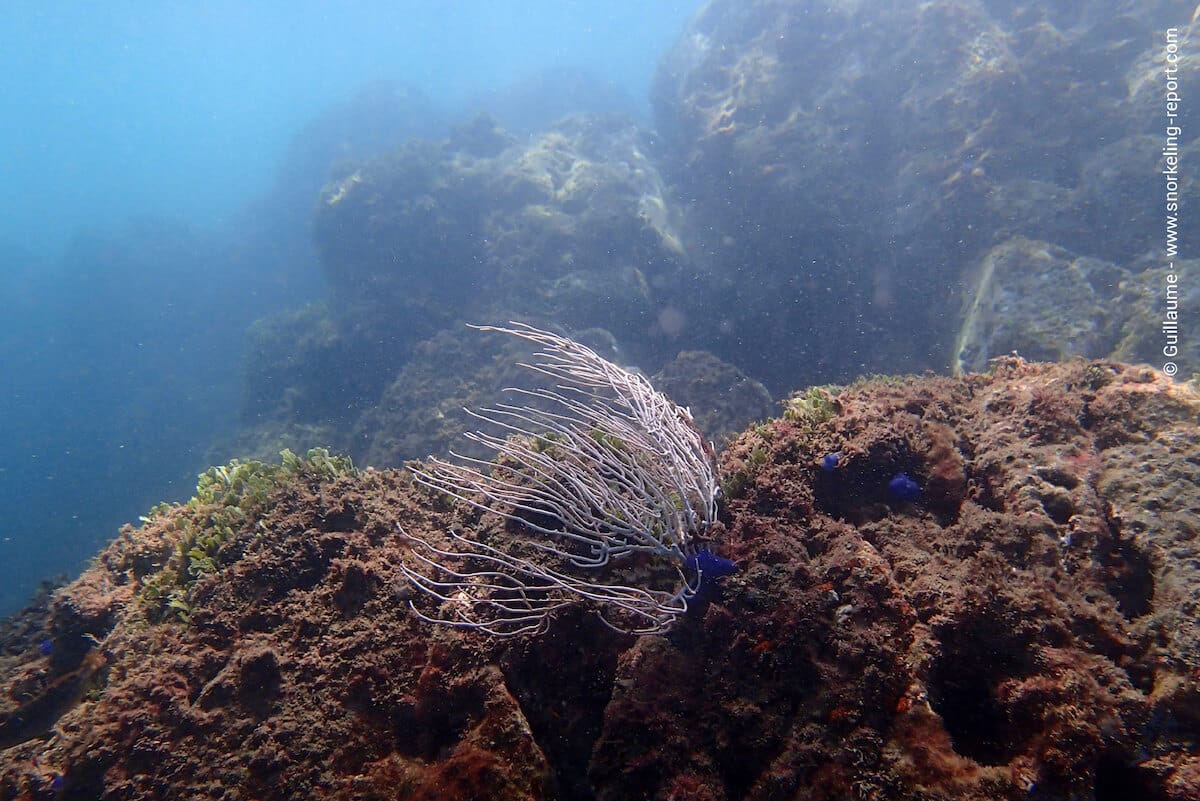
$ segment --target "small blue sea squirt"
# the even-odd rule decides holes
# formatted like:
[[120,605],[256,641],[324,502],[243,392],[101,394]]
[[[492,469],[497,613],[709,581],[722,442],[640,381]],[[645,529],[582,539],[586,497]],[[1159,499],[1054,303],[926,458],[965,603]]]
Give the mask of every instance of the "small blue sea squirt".
[[888,483],[888,491],[891,496],[897,500],[910,502],[916,500],[919,496],[921,492],[920,486],[905,473],[902,472],[895,475]]
[[721,557],[706,548],[702,548],[687,558],[686,563],[688,567],[697,570],[701,576],[702,585],[708,585],[717,580],[733,574],[738,570],[736,563],[731,560]]

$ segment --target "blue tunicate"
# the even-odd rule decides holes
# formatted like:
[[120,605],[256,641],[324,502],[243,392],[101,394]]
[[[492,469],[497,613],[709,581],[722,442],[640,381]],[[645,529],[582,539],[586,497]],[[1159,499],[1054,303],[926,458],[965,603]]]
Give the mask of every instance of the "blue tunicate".
[[702,582],[706,584],[712,581],[732,574],[738,570],[737,565],[733,561],[716,555],[707,548],[703,548],[687,558],[687,566],[700,572]]
[[39,653],[43,656],[50,656],[53,652],[54,648],[53,639],[44,639],[39,645]]
[[921,490],[918,484],[905,473],[898,473],[888,482],[888,491],[893,498],[902,501],[914,501],[920,494]]
[[821,461],[821,468],[826,472],[832,472],[837,468],[840,462],[842,455],[840,451],[825,455]]

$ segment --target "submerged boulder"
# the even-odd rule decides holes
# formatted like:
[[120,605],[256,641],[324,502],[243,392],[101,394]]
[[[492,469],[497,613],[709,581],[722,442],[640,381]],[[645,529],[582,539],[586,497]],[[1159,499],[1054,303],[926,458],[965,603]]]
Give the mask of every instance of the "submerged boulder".
[[[398,471],[359,470],[320,451],[273,466],[242,462],[208,471],[189,504],[157,507],[138,527],[127,527],[81,577],[0,627],[0,797],[27,799],[275,798],[548,799],[870,797],[883,800],[1080,798],[1120,789],[1146,801],[1193,798],[1200,792],[1200,633],[1192,603],[1200,587],[1197,502],[1200,394],[1145,369],[1098,361],[1044,366],[1005,358],[986,376],[878,379],[797,394],[779,417],[737,437],[722,459],[723,511],[709,547],[737,563],[737,572],[709,585],[669,635],[636,638],[617,634],[584,609],[561,611],[543,635],[505,639],[428,623],[412,613],[401,566],[414,558],[397,527],[426,538],[452,529],[503,536],[504,523],[429,493]],[[900,474],[915,490],[890,492]]]
[[1078,255],[1045,242],[1015,238],[990,249],[980,261],[956,347],[954,368],[960,372],[976,372],[986,369],[990,359],[1014,353],[1033,359],[1056,361],[1074,357],[1096,358],[1111,355],[1123,322],[1124,307],[1115,303],[1129,272],[1111,263]]
[[380,331],[398,349],[404,349],[459,320],[506,320],[516,316],[570,320],[576,328],[599,327],[643,333],[630,344],[639,358],[668,350],[668,334],[657,325],[659,313],[672,305],[684,280],[680,244],[662,179],[648,157],[643,134],[624,117],[576,116],[563,120],[541,133],[518,143],[486,118],[478,118],[442,141],[411,141],[389,157],[357,165],[325,189],[314,223],[317,246],[340,313],[364,328]]
[[[952,361],[964,277],[989,250],[1017,236],[1044,241],[1086,257],[1128,266],[1163,244],[1159,210],[1165,30],[1186,22],[1170,2],[1010,4],[972,0],[874,5],[796,0],[715,0],[702,6],[660,65],[653,94],[662,171],[683,202],[682,238],[701,278],[686,310],[705,309],[715,323],[703,345],[776,388],[852,377],[862,373],[941,369]],[[1181,26],[1177,31],[1179,91],[1200,87],[1196,45]],[[1200,220],[1183,221],[1193,236]]]
[[953,368],[957,373],[985,370],[991,359],[1015,353],[1033,359],[1108,358],[1162,365],[1167,361],[1187,366],[1200,364],[1200,346],[1179,332],[1194,329],[1200,318],[1200,292],[1193,277],[1200,273],[1200,261],[1176,260],[1173,268],[1154,256],[1138,260],[1130,268],[1074,253],[1048,243],[1017,237],[991,248],[975,266],[955,346]]

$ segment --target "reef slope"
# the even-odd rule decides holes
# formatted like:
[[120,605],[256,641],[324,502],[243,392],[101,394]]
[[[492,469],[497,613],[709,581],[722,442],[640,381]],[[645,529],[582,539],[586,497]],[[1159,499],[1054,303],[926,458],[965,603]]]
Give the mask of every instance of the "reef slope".
[[1193,600],[1200,595],[1200,447],[1197,394],[1146,369],[1096,361],[1044,366],[1005,359],[985,375],[870,380],[795,396],[780,418],[745,431],[725,452],[723,515],[714,546],[741,566],[705,596],[670,636],[635,639],[609,632],[585,611],[563,615],[540,637],[500,640],[425,623],[410,614],[398,565],[408,557],[396,523],[414,531],[500,524],[419,490],[401,471],[355,471],[320,454],[273,469],[238,466],[210,475],[194,503],[156,509],[139,528],[127,527],[83,575],[0,628],[0,798],[7,799],[755,799],[1180,799],[1200,797],[1200,634]]

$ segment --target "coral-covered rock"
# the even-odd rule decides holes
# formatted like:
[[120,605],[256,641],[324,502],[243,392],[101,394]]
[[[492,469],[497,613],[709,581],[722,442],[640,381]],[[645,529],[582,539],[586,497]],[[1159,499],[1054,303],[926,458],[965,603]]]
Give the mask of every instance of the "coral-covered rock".
[[543,635],[503,639],[427,623],[409,610],[414,591],[398,567],[413,557],[396,526],[429,537],[446,528],[501,529],[502,522],[419,488],[399,471],[362,471],[318,451],[275,467],[247,463],[209,470],[193,503],[155,509],[140,528],[126,528],[83,576],[0,629],[0,797],[8,799],[309,798],[754,800],[804,798],[1007,800],[1100,798],[1189,799],[1200,785],[1200,634],[1193,604],[1199,590],[1200,394],[1144,368],[1100,362],[1040,366],[1009,358],[983,376],[870,380],[796,395],[779,417],[737,437],[723,458],[723,513],[710,545],[739,564],[738,572],[706,587],[669,635],[637,638],[615,633],[584,608],[562,610]]
[[[828,728],[813,728],[812,690],[796,699],[788,748],[810,753],[808,766],[789,765],[788,786],[815,789],[829,780],[874,788],[878,798],[914,798],[917,785],[954,798],[1025,798],[1035,787],[1048,798],[1078,797],[1104,785],[1166,799],[1164,762],[1145,757],[1164,748],[1158,716],[1167,715],[1157,690],[1168,677],[1193,676],[1200,653],[1188,624],[1165,634],[1162,625],[1184,613],[1177,593],[1167,589],[1173,575],[1189,586],[1195,528],[1155,525],[1154,532],[1137,534],[1115,517],[1107,468],[1140,484],[1146,461],[1128,459],[1131,445],[1146,442],[1148,429],[1195,452],[1197,397],[1146,370],[1095,363],[1050,368],[1009,361],[984,378],[856,385],[829,397],[824,414],[814,415],[812,402],[794,405],[790,420],[748,432],[726,458],[742,494],[731,505],[733,555],[745,564],[760,565],[781,520],[805,521],[800,550],[772,552],[783,573],[809,579],[764,593],[828,594],[828,621],[782,621],[775,631],[806,631],[805,655],[832,650],[840,664],[846,645],[840,632],[811,639],[813,631],[873,628],[871,654],[896,668],[837,681],[838,716],[864,720],[870,738],[842,746]],[[898,471],[913,477],[922,492],[911,502],[888,494],[888,477]],[[1162,468],[1186,480],[1191,468],[1170,456]],[[841,455],[833,471],[816,464],[823,451]],[[743,797],[772,797],[765,783]],[[1186,768],[1191,759],[1175,751],[1172,764]],[[728,606],[735,607],[732,581],[726,587]],[[1153,416],[1143,427],[1134,408]],[[1184,516],[1194,502],[1181,501]]]

